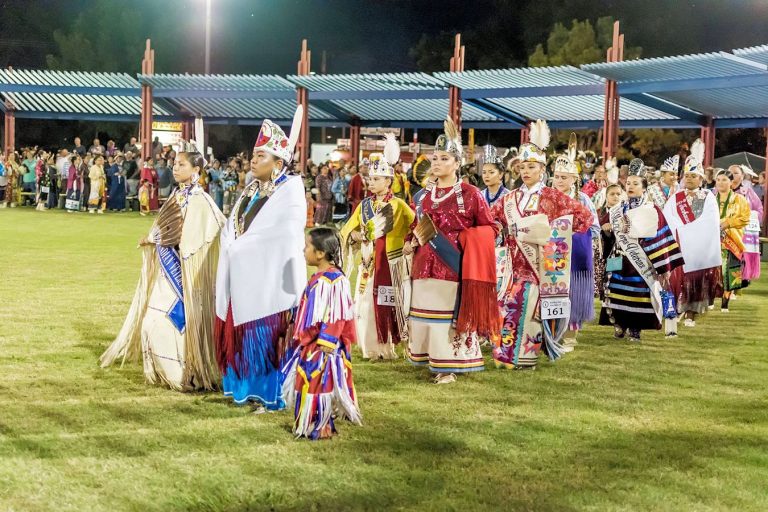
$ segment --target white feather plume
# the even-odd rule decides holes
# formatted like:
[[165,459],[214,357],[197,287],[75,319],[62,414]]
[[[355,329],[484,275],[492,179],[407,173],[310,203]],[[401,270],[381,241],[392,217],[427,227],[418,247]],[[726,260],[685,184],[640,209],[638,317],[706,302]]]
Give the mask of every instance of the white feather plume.
[[757,175],[749,166],[742,164],[740,166],[743,173],[748,176],[753,177],[757,177]]
[[400,158],[400,145],[398,141],[393,133],[385,133],[385,143],[383,151],[384,156],[387,162],[392,166],[396,164]]
[[690,156],[698,162],[702,164],[704,160],[705,146],[704,142],[700,139],[696,139],[691,147]]
[[569,139],[568,149],[567,151],[567,155],[571,162],[575,162],[577,154],[577,138],[575,133],[571,132]]
[[536,146],[541,150],[545,149],[549,146],[551,137],[550,130],[545,120],[540,120],[531,123],[529,136],[530,142]]
[[295,113],[293,119],[289,136],[289,145],[291,150],[294,150],[300,134],[303,118],[303,113],[304,113],[302,105],[298,105]]

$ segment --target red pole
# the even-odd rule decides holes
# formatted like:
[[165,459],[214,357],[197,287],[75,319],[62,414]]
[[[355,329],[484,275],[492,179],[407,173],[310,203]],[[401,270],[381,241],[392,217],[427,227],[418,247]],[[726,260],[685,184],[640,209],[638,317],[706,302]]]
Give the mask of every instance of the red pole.
[[528,125],[524,126],[526,127],[521,128],[520,137],[520,145],[522,145],[530,141],[530,129]]
[[[604,122],[602,152],[604,161],[616,154],[618,145],[619,111],[619,98],[617,85],[615,81],[607,80],[606,87],[604,107]],[[608,49],[606,57],[607,62],[618,62],[623,60],[624,35],[620,33],[620,29],[619,20],[614,23],[613,39],[612,46]]]
[[[306,167],[309,154],[309,113],[308,92],[306,88],[302,87],[297,87],[297,104],[303,106],[303,113],[302,124],[299,135],[297,147],[299,153],[298,160],[298,164],[302,170],[307,171]],[[310,74],[311,66],[311,53],[308,49],[307,40],[303,38],[301,46],[300,59],[297,65],[297,74],[300,76],[305,76]]]
[[[144,83],[141,87],[141,116],[139,128],[139,140],[141,144],[141,157],[144,161],[152,157],[151,153],[152,143],[152,126],[153,106],[152,87]],[[151,40],[147,38],[145,48],[144,57],[142,61],[142,74],[150,76],[154,74],[154,50],[151,49]]]
[[360,126],[356,120],[352,125],[350,129],[350,149],[352,160],[353,166],[358,166],[360,161]]
[[[454,122],[459,130],[461,130],[461,103],[460,88],[453,86],[449,86],[449,116]],[[460,72],[464,70],[464,63],[465,47],[461,45],[461,34],[456,34],[453,56],[451,57],[449,67],[450,72]]]

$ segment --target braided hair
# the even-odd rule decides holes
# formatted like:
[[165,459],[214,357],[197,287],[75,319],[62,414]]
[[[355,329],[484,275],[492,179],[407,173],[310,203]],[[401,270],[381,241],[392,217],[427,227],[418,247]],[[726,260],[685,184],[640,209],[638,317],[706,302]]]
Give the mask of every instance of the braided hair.
[[329,262],[343,273],[342,266],[343,262],[342,245],[341,238],[338,231],[332,228],[324,227],[319,227],[311,230],[309,234],[312,246],[317,250],[325,253],[325,257]]

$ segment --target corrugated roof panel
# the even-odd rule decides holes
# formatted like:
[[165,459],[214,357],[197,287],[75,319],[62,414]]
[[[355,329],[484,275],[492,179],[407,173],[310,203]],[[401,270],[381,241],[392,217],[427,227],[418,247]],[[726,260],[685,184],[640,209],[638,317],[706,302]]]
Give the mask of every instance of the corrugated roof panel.
[[768,117],[768,87],[763,86],[759,87],[751,87],[720,89],[694,90],[654,93],[654,95],[671,102],[702,112],[717,118],[739,118]]
[[600,76],[623,83],[630,82],[716,78],[765,73],[767,69],[765,65],[736,56],[726,52],[711,53],[635,60],[612,63],[602,63],[583,65],[582,69]]
[[201,75],[179,74],[157,74],[153,75],[139,75],[139,81],[151,85],[157,89],[170,89],[216,91],[293,91],[296,86],[279,75]]
[[[444,120],[448,112],[449,103],[447,99],[387,99],[383,100],[336,100],[332,102],[340,108],[353,114],[365,121],[410,121],[439,122]],[[466,121],[498,121],[498,118],[465,103],[462,107],[462,118]]]
[[[495,98],[491,101],[509,110],[529,119],[544,119],[550,121],[571,121],[602,120],[604,111],[604,97],[599,95],[592,95],[588,96],[575,96],[523,98]],[[620,120],[676,120],[677,117],[623,98],[620,103]]]
[[762,45],[753,47],[734,50],[732,53],[740,57],[755,61],[763,64],[768,65],[768,45]]
[[[183,110],[191,114],[214,118],[268,119],[292,119],[296,109],[296,102],[292,100],[270,99],[237,99],[227,98],[221,99],[199,98],[177,98],[173,101]],[[311,120],[334,120],[332,116],[318,108],[310,105],[309,116]]]
[[136,89],[140,86],[138,81],[130,75],[125,73],[107,73],[25,69],[0,69],[0,83],[26,85],[41,85],[71,87],[98,87]]
[[[18,111],[27,112],[45,112],[79,114],[110,114],[122,116],[129,115],[139,116],[141,111],[141,98],[134,96],[109,96],[69,94],[34,93],[2,93]],[[159,102],[154,102],[153,109],[153,114],[159,116],[170,116],[174,114],[167,109]]]
[[290,75],[287,79],[297,85],[304,87],[310,91],[395,91],[418,90],[438,90],[445,89],[443,82],[425,73],[397,73],[371,74],[347,74],[313,75],[304,76]]
[[450,84],[463,89],[488,89],[561,86],[600,85],[605,81],[601,78],[572,66],[554,67],[525,68],[515,69],[475,70],[456,73],[446,72],[435,73],[434,76]]

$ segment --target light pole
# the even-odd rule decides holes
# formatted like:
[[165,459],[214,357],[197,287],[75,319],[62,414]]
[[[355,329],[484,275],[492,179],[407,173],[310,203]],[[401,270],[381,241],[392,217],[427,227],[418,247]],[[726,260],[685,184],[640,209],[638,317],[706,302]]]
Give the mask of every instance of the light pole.
[[206,0],[205,39],[205,74],[210,74],[210,42],[211,20],[211,0]]

